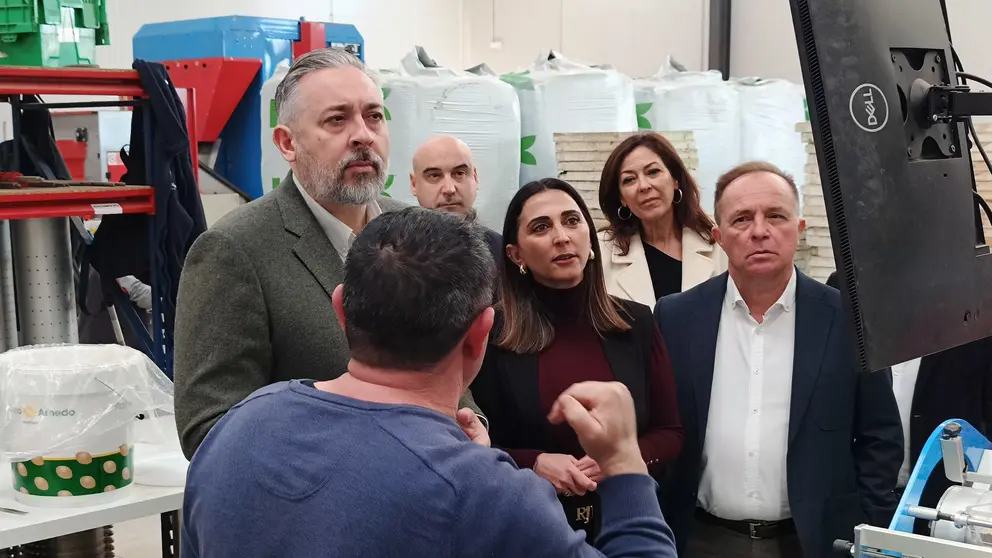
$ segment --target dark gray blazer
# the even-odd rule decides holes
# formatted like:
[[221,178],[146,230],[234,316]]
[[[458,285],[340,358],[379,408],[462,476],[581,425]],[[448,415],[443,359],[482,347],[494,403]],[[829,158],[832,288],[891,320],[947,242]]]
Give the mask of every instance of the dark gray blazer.
[[[275,191],[231,212],[198,238],[187,255],[180,283],[175,331],[174,371],[176,420],[184,453],[190,459],[212,426],[234,405],[266,384],[300,378],[326,380],[335,378],[346,372],[349,355],[348,343],[333,309],[330,295],[343,278],[343,262],[313,215],[290,174]],[[405,205],[387,198],[377,200],[383,212],[397,211]],[[468,393],[461,405],[477,408]]]

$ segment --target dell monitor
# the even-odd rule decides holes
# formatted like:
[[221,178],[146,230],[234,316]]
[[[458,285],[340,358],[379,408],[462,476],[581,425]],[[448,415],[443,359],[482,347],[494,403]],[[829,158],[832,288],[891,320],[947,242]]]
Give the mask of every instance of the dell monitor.
[[858,361],[863,370],[876,370],[992,335],[992,257],[981,233],[968,136],[969,115],[992,114],[992,94],[971,92],[960,86],[941,0],[791,0],[820,174],[837,268],[848,318],[853,321]]

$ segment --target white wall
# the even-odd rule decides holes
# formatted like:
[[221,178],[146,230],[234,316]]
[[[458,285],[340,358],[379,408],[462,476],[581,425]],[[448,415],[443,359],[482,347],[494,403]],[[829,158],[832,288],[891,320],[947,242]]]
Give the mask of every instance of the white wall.
[[[112,46],[98,48],[98,62],[105,67],[130,67],[132,56],[131,39],[142,23],[235,14],[354,23],[366,38],[367,58],[372,67],[392,67],[415,45],[422,45],[442,65],[465,68],[485,61],[501,73],[530,65],[541,49],[552,48],[575,60],[593,63],[610,63],[628,74],[639,76],[655,73],[669,53],[691,68],[705,67],[708,0],[276,0],[168,0],[107,0]],[[751,75],[802,81],[789,1],[783,0],[736,0],[732,13],[731,74],[738,77]],[[953,35],[959,53],[970,72],[992,77],[992,60],[987,55],[985,24],[992,20],[992,3],[988,0],[948,0]],[[493,32],[503,43],[500,50],[490,49]]]
[[[498,72],[513,71],[530,65],[542,49],[555,49],[572,60],[590,63],[610,63],[621,71],[637,77],[652,75],[661,67],[667,55],[671,55],[690,68],[698,69],[704,64],[708,0],[464,0],[466,43],[463,58],[466,66],[485,62]],[[494,35],[502,41],[502,48],[496,50],[489,47]]]
[[731,75],[735,77],[752,76],[788,79],[801,84],[802,79],[797,46],[792,19],[790,2],[783,0],[739,0],[734,2],[731,11]]
[[[731,74],[735,76],[757,76],[771,78],[782,78],[801,83],[802,79],[798,50],[792,19],[790,3],[784,0],[739,0],[732,7]],[[987,33],[987,23],[992,20],[992,3],[988,0],[947,0],[952,35],[956,49],[967,71],[985,77],[992,78],[992,58],[988,58]]]
[[232,15],[240,15],[294,19],[302,17],[312,21],[332,21],[356,25],[366,41],[367,62],[374,67],[391,67],[396,65],[400,58],[416,44],[424,46],[441,63],[457,66],[462,64],[462,0],[276,0],[170,0],[163,2],[152,0],[108,0],[108,18],[111,31],[111,46],[98,48],[98,63],[104,67],[130,67],[132,62],[132,38],[142,24],[154,22]]
[[462,0],[334,0],[334,22],[355,24],[363,35],[366,45],[366,60],[373,68],[396,68],[399,60],[416,46],[423,46],[440,65],[460,68],[463,64]]
[[961,59],[964,69],[968,72],[992,80],[992,58],[988,57],[989,51],[987,39],[988,33],[988,24],[992,19],[992,3],[987,0],[947,0],[948,15],[951,25],[951,32],[956,51]]

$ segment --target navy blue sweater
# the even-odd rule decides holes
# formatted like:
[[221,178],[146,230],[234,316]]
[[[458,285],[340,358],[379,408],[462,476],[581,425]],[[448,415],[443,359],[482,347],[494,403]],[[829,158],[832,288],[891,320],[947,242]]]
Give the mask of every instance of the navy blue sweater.
[[191,461],[183,509],[181,554],[184,558],[238,556],[451,558],[492,557],[676,557],[673,537],[659,510],[653,480],[645,475],[625,475],[606,479],[598,486],[603,512],[599,550],[585,544],[583,534],[571,530],[551,485],[528,470],[519,470],[505,453],[471,442],[451,417],[420,407],[369,403],[330,394],[296,381],[264,387],[228,412],[210,432]]

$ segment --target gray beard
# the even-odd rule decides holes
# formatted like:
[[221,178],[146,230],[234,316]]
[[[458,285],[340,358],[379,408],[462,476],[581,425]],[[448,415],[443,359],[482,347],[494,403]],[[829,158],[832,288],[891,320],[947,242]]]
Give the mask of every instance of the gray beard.
[[[318,204],[353,205],[365,205],[374,201],[384,192],[386,179],[385,164],[379,156],[367,148],[350,153],[334,168],[313,156],[306,150],[299,151],[296,167],[294,173],[306,187],[310,195]],[[358,174],[350,183],[345,180],[346,167],[355,161],[372,161],[376,172]]]

